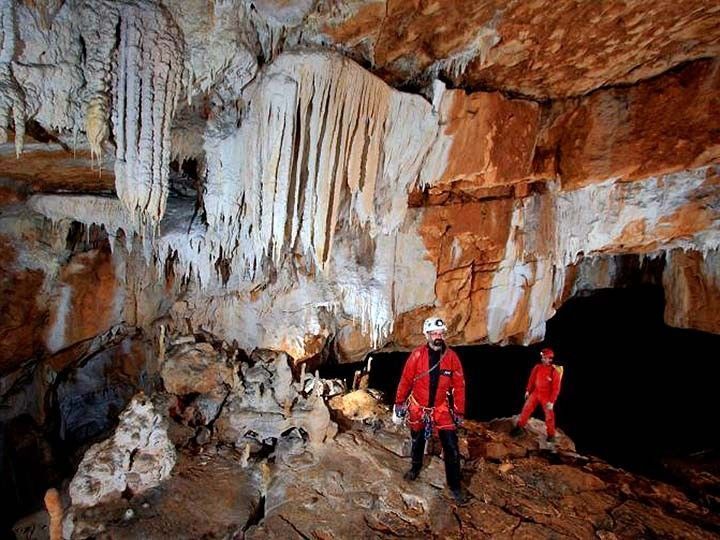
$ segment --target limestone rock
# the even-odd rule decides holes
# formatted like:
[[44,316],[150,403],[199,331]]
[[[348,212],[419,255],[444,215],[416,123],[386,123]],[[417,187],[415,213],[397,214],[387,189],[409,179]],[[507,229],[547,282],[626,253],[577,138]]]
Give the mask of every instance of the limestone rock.
[[540,132],[534,159],[537,176],[558,177],[564,189],[575,189],[610,178],[636,180],[706,165],[717,159],[720,148],[720,134],[706,127],[712,122],[711,111],[720,104],[720,60],[703,60],[688,65],[678,70],[627,88],[604,89],[586,97],[556,102],[549,107],[546,124]]
[[[50,316],[49,330],[9,308],[8,337],[23,357],[0,359],[13,367],[35,354],[64,349],[120,321],[147,327],[181,298],[185,309],[171,311],[174,326],[184,332],[204,329],[245,350],[264,348],[286,351],[297,363],[322,354],[330,342],[345,362],[378,348],[407,349],[422,340],[417,323],[434,310],[451,321],[451,343],[532,343],[543,339],[546,322],[577,287],[572,278],[581,260],[625,254],[662,255],[678,248],[704,254],[697,281],[713,291],[709,254],[719,247],[716,166],[720,145],[713,115],[720,97],[718,11],[701,0],[662,1],[650,7],[637,0],[611,3],[457,1],[214,2],[168,0],[163,2],[3,3],[2,28],[7,28],[0,61],[0,130],[9,137],[0,147],[0,165],[5,173],[0,199],[46,216],[57,226],[102,224],[111,240],[95,254],[74,254],[68,269],[66,249],[52,249],[53,263],[29,264],[49,250],[36,241],[9,276],[8,297],[31,306],[33,320]],[[675,301],[665,318],[683,326],[716,327],[710,316],[689,317]],[[670,293],[700,288],[687,284],[691,272],[668,268],[664,285]],[[100,285],[89,292],[78,282],[93,279]],[[28,156],[13,159],[27,137]]]
[[371,421],[378,418],[380,414],[382,414],[386,412],[374,397],[365,390],[361,389],[342,395],[336,396],[330,400],[329,404],[330,408],[344,417],[349,420],[362,422],[367,420]]
[[89,348],[90,358],[77,366],[68,366],[61,381],[55,386],[55,393],[59,415],[59,436],[68,444],[78,444],[98,436],[112,427],[117,420],[119,414],[129,403],[133,395],[140,391],[149,391],[151,386],[146,383],[153,368],[149,360],[152,354],[146,342],[130,337],[123,338],[121,333],[115,340],[109,341],[104,348],[97,352]]
[[691,328],[714,333],[720,333],[720,251],[714,250],[703,253],[696,251],[672,250],[667,254],[666,265],[663,277],[663,283],[665,291],[665,322],[673,327]]
[[151,400],[142,393],[133,398],[126,410],[120,416],[120,423],[112,437],[91,447],[84,456],[70,484],[69,491],[74,506],[93,506],[101,502],[117,499],[128,489],[132,493],[141,493],[162,483],[170,474],[175,464],[176,458],[175,448],[167,437],[166,421],[156,410]]
[[310,445],[318,445],[333,437],[337,429],[335,424],[331,421],[328,409],[322,397],[322,383],[307,396],[300,393],[292,383],[292,374],[287,354],[260,350],[254,352],[251,358],[252,365],[243,364],[241,369],[242,385],[231,393],[215,425],[219,438],[243,448],[250,438],[260,442],[272,439],[279,439],[282,434],[293,428],[301,428],[307,435]]
[[182,344],[170,349],[167,353],[167,358],[161,367],[161,375],[167,392],[181,396],[194,393],[207,394],[223,389],[225,385],[231,386],[234,382],[233,369],[227,363],[225,355],[219,352],[210,344],[201,342]]
[[47,307],[37,302],[44,280],[44,272],[39,269],[24,269],[15,264],[16,251],[6,237],[0,236],[0,299],[0,331],[3,336],[3,345],[0,349],[0,374],[4,374],[19,366],[22,362],[45,348],[43,336],[44,330],[43,318],[47,315]]
[[718,55],[718,13],[699,0],[679,4],[669,1],[657,2],[650,9],[641,1],[586,4],[572,1],[550,2],[514,2],[461,0],[449,4],[432,0],[424,3],[344,0],[339,8],[316,13],[310,18],[311,30],[306,30],[305,38],[315,43],[332,42],[364,60],[386,79],[398,83],[405,83],[429,73],[441,73],[461,86],[500,89],[543,99],[586,94],[602,86],[629,84],[652,77],[688,60]]
[[161,489],[134,495],[131,500],[108,501],[91,508],[73,507],[72,525],[66,519],[66,533],[72,528],[72,539],[94,538],[107,534],[119,539],[126,540],[141,538],[198,538],[220,536],[242,532],[243,527],[261,510],[261,476],[257,471],[242,468],[234,452],[225,452],[194,454],[179,452],[177,464]]

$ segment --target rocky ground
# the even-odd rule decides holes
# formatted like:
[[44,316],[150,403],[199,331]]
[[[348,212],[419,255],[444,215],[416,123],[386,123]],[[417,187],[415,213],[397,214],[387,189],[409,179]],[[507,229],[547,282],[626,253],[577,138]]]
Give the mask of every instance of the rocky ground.
[[[407,428],[391,424],[389,411],[371,393],[361,390],[332,398],[329,403],[340,429],[335,438],[313,443],[303,431],[293,430],[279,438],[274,447],[238,447],[213,438],[201,445],[191,438],[177,450],[177,463],[166,483],[138,494],[125,491],[122,496],[89,508],[74,506],[66,513],[65,533],[73,538],[310,538],[315,539],[378,538],[720,538],[720,520],[708,504],[694,500],[676,488],[619,470],[600,460],[576,454],[573,443],[562,435],[553,447],[544,443],[543,424],[533,419],[526,434],[514,440],[508,433],[512,425],[510,419],[484,423],[468,422],[462,430],[461,447],[464,457],[464,483],[471,499],[465,507],[456,505],[445,488],[443,465],[438,445],[431,444],[425,467],[416,483],[403,480],[403,474],[409,465]],[[41,513],[19,522],[15,529],[18,538],[41,538],[47,535],[46,517]],[[168,431],[177,441],[182,430],[171,417]]]

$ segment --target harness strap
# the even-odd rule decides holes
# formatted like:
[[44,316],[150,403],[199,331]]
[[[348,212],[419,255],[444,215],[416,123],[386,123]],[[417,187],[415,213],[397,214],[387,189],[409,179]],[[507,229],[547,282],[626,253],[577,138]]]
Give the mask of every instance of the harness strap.
[[408,399],[415,405],[420,408],[424,412],[428,411],[432,412],[435,408],[436,407],[426,407],[420,404],[417,400],[412,393],[411,393]]
[[427,370],[420,374],[414,377],[413,382],[413,383],[422,377],[426,376],[433,370],[438,367],[441,362],[444,355],[442,355],[438,361],[432,366]]

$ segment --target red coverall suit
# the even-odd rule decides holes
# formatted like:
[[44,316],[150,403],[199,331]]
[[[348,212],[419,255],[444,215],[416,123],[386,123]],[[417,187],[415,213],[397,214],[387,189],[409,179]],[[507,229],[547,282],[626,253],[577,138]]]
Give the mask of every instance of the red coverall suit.
[[[412,442],[412,469],[417,473],[421,468],[425,445],[424,429],[427,421],[431,421],[432,430],[438,434],[442,444],[448,485],[453,491],[460,490],[460,463],[456,429],[448,400],[448,392],[452,394],[454,412],[461,417],[465,413],[465,384],[462,366],[458,357],[452,349],[446,348],[442,351],[432,352],[426,344],[412,351],[405,365],[397,391],[395,403],[400,406],[408,401],[408,423],[411,430]],[[435,375],[437,388],[432,399],[430,395],[431,379],[430,369],[438,362],[433,357],[439,357],[440,361],[435,370],[439,370]]]
[[554,410],[550,410],[546,407],[547,403],[555,403],[559,394],[561,385],[561,368],[557,367],[552,364],[547,364],[539,363],[534,366],[531,372],[527,385],[526,390],[529,394],[520,415],[517,425],[522,428],[526,425],[532,413],[538,405],[541,405],[545,416],[547,436],[552,438],[555,434],[555,415]]

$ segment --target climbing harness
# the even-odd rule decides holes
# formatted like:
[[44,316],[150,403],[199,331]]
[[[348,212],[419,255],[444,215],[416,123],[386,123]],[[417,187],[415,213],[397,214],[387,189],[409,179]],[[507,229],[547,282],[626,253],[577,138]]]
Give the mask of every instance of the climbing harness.
[[422,413],[421,421],[423,422],[424,428],[424,436],[425,440],[429,440],[431,437],[433,429],[433,417],[434,407],[426,407],[421,405],[411,393],[408,399],[410,401],[416,406],[421,409]]

